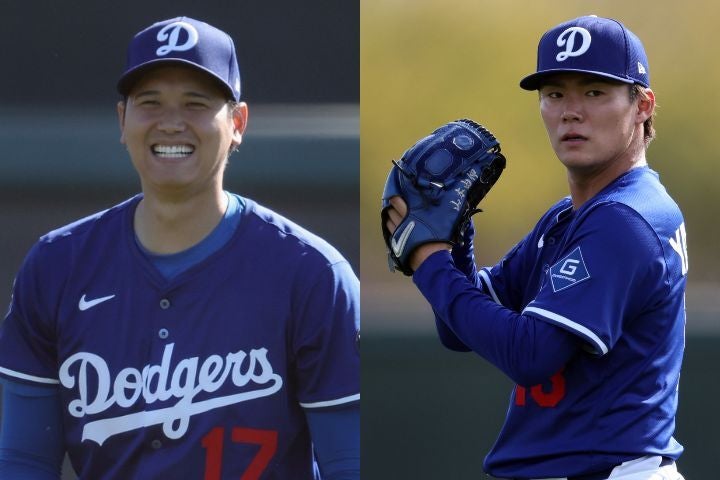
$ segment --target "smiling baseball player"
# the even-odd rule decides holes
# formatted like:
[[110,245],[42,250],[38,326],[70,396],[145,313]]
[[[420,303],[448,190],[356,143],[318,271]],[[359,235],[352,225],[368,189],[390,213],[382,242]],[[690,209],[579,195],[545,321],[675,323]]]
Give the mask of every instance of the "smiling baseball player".
[[[640,39],[617,20],[588,16],[567,21],[547,31],[539,42],[537,70],[519,83],[524,90],[539,90],[540,112],[555,154],[566,169],[570,195],[549,208],[532,231],[493,268],[475,269],[472,224],[461,241],[449,243],[447,237],[427,235],[431,228],[415,228],[402,244],[416,247],[402,252],[406,270],[434,310],[440,340],[451,350],[477,352],[516,382],[503,428],[483,465],[494,477],[511,479],[628,480],[682,480],[674,463],[684,449],[673,437],[684,342],[685,312],[684,296],[688,267],[686,229],[681,211],[646,162],[646,150],[655,133],[653,126],[655,98],[651,89],[647,57]],[[419,201],[415,189],[396,189],[390,176],[382,215],[390,235],[406,232],[415,206],[432,204]],[[421,158],[439,172],[449,161],[448,149],[423,149]],[[444,205],[438,202],[435,212],[423,212],[422,219],[429,222]],[[423,163],[409,157],[404,165]],[[439,145],[424,138],[424,144]]]
[[0,331],[0,373],[4,380],[3,422],[0,443],[0,478],[57,478],[65,451],[80,479],[359,479],[359,282],[347,261],[326,242],[252,200],[222,190],[223,174],[229,154],[240,144],[248,121],[248,106],[240,100],[240,77],[233,41],[227,34],[203,22],[183,17],[156,23],[136,35],[129,44],[126,68],[117,86],[124,99],[118,105],[122,141],[140,178],[142,193],[118,205],[47,234],[30,251],[16,279],[10,309]]

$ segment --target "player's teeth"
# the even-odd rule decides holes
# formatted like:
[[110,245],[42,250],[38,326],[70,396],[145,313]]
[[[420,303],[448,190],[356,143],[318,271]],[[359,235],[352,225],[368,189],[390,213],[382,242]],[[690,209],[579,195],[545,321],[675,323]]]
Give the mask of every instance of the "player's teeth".
[[178,158],[193,154],[194,148],[190,146],[184,145],[153,145],[153,151],[156,155],[164,157],[174,158]]

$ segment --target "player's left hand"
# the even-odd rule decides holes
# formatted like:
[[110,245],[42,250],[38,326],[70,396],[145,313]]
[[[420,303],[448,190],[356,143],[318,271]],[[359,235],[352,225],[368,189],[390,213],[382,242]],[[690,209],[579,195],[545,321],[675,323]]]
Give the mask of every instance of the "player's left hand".
[[383,207],[381,211],[381,223],[384,239],[388,249],[389,267],[393,270],[397,269],[410,276],[422,260],[442,246],[462,244],[463,234],[478,204],[498,179],[505,166],[505,158],[500,152],[500,144],[491,133],[480,125],[470,120],[465,119],[447,123],[413,145],[390,170],[383,194]]
[[[429,256],[438,251],[452,249],[452,245],[444,242],[430,242],[422,245],[416,248],[409,257],[410,266],[415,272],[420,266]],[[407,213],[407,205],[401,196],[394,196],[389,199],[390,206],[386,212],[387,216],[386,227],[392,235],[403,220]]]
[[392,235],[407,214],[407,205],[401,196],[394,196],[389,199],[390,206],[387,211],[387,219],[385,224],[387,229],[388,229]]

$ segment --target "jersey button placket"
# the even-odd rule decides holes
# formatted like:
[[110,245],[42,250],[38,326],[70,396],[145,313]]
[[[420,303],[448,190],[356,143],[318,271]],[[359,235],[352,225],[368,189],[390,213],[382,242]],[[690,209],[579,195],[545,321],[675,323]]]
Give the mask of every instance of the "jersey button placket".
[[[167,298],[162,298],[159,303],[160,308],[163,310],[167,310],[170,308],[171,304],[170,300]],[[158,331],[158,337],[162,340],[166,340],[169,336],[169,330],[166,328],[160,328]]]

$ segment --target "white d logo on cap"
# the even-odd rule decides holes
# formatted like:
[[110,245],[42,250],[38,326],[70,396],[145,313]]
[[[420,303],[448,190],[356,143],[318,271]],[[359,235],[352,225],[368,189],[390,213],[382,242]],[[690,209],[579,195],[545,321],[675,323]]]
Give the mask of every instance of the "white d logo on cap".
[[[164,56],[173,51],[185,51],[194,47],[198,41],[198,32],[191,24],[181,21],[169,24],[162,28],[157,35],[157,41],[162,42],[167,41],[167,44],[159,47],[156,51],[157,56]],[[187,32],[188,37],[184,44],[178,45],[181,29]]]
[[[559,63],[570,57],[576,57],[581,55],[589,49],[591,42],[591,36],[589,31],[581,27],[570,27],[561,33],[558,37],[556,46],[561,47],[565,46],[565,50],[557,54],[556,59]],[[582,44],[575,50],[575,42],[578,32],[582,38]]]

